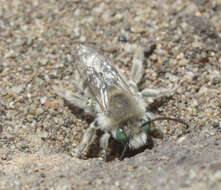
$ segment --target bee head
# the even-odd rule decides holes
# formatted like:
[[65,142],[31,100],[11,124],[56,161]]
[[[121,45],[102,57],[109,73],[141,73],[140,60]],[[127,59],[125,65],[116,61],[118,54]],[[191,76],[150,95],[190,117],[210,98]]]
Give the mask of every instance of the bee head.
[[149,142],[147,141],[149,140],[148,135],[149,137],[151,123],[148,123],[147,120],[141,119],[143,120],[141,120],[134,122],[129,122],[124,125],[122,125],[114,131],[112,131],[113,138],[120,143],[125,147],[125,148],[124,152],[128,147],[128,149],[135,150],[147,145],[148,145]]
[[121,155],[121,160],[124,156],[124,154],[127,148],[134,150],[138,149],[144,146],[148,145],[149,137],[151,136],[157,138],[163,138],[163,134],[159,129],[150,127],[152,126],[150,125],[155,123],[152,123],[157,120],[169,120],[184,124],[186,127],[188,133],[189,124],[187,123],[181,119],[177,118],[163,117],[159,117],[157,118],[149,120],[144,119],[140,120],[138,125],[131,125],[131,123],[128,123],[122,127],[117,128],[117,130],[113,133],[112,134],[115,139],[119,142],[124,145],[124,149]]

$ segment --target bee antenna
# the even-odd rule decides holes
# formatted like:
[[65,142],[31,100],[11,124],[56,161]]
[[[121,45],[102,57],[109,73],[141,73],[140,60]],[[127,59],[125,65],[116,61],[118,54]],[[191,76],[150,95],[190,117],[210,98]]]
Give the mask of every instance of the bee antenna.
[[182,119],[177,118],[163,117],[157,117],[159,118],[151,119],[143,124],[142,126],[144,126],[149,123],[152,122],[159,120],[171,120],[185,125],[187,130],[188,128],[189,130],[189,124],[188,124]]

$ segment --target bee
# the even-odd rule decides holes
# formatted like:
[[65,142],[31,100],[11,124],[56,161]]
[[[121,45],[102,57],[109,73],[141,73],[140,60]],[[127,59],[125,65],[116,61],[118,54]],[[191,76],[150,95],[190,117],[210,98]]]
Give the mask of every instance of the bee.
[[[157,99],[167,96],[171,96],[177,88],[177,85],[167,88],[157,88],[159,89],[147,88],[139,92],[138,85],[142,78],[144,73],[143,63],[144,57],[144,47],[137,47],[132,63],[132,68],[130,74],[127,76],[122,74],[120,70],[107,58],[94,48],[88,45],[80,44],[77,49],[77,60],[74,66],[75,68],[74,73],[77,92],[73,92],[57,86],[53,87],[56,93],[57,94],[65,99],[71,104],[76,107],[83,109],[85,113],[95,118],[86,131],[80,144],[75,150],[75,155],[80,157],[86,153],[93,142],[95,138],[97,129],[104,132],[99,141],[100,145],[104,152],[104,158],[107,159],[107,153],[110,137],[111,137],[124,146],[124,149],[121,155],[121,159],[123,158],[124,154],[127,149],[135,150],[147,145],[150,133],[150,123],[157,119],[153,113],[147,110],[148,104],[152,103]],[[158,118],[161,119],[166,119],[177,120],[171,118]]]

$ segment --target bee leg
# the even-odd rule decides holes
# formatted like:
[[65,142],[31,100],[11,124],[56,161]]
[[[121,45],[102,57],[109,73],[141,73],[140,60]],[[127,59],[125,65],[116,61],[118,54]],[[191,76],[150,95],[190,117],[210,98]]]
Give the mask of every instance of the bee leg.
[[89,115],[96,116],[97,108],[91,99],[86,96],[83,96],[78,93],[75,93],[70,90],[68,90],[60,86],[53,86],[53,88],[56,94],[60,96],[66,100],[70,105],[77,107],[84,110],[86,114],[87,112],[88,114]]
[[142,47],[138,47],[135,52],[135,54],[133,58],[132,64],[131,75],[131,80],[137,84],[140,82],[143,76],[144,72],[143,66],[144,58],[144,48]]
[[75,153],[76,156],[80,158],[81,158],[82,155],[86,152],[87,152],[89,146],[91,145],[95,138],[96,134],[96,130],[98,129],[95,121],[91,123],[90,126],[86,131],[83,137],[83,139],[80,145],[76,148]]
[[57,95],[61,96],[63,98],[68,102],[73,105],[79,108],[80,108],[84,109],[87,105],[87,98],[83,96],[80,95],[80,94],[72,92],[71,90],[68,90],[61,86],[53,86],[53,89]]
[[141,93],[147,101],[148,103],[152,103],[157,99],[162,97],[166,97],[170,96],[177,90],[178,86],[178,84],[174,85],[176,86],[165,88],[159,88],[153,89],[147,88],[141,91]]
[[107,161],[107,152],[108,146],[110,135],[110,134],[106,132],[107,133],[103,134],[100,140],[100,146],[103,150],[104,154],[104,160]]

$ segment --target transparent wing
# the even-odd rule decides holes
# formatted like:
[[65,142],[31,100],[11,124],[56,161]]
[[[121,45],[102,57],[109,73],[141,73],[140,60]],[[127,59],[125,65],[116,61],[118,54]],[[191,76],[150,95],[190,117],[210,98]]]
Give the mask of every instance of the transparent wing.
[[127,91],[131,94],[131,92],[127,84],[120,75],[119,73],[114,67],[109,60],[92,47],[80,44],[77,50],[77,55],[79,60],[77,64],[76,63],[76,68],[80,74],[81,76],[86,82],[89,88],[89,89],[94,96],[103,111],[107,111],[108,103],[108,91],[112,88],[120,88]]

